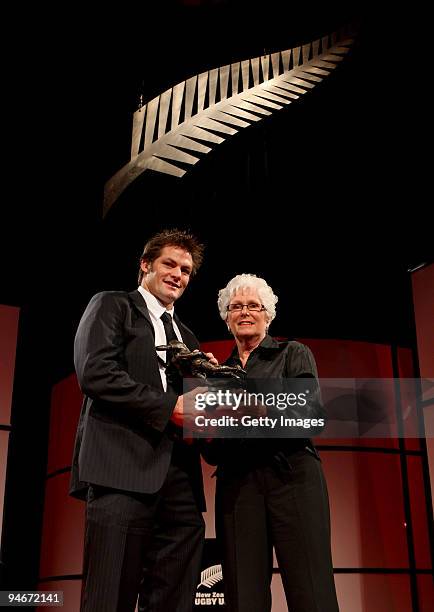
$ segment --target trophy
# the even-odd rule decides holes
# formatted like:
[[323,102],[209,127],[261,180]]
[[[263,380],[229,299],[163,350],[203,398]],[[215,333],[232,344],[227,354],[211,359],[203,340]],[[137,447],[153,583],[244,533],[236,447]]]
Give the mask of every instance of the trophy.
[[168,356],[166,367],[167,377],[172,380],[174,377],[183,378],[200,378],[204,379],[213,378],[231,378],[241,380],[245,377],[246,372],[239,366],[216,365],[210,362],[205,353],[197,349],[192,351],[182,342],[175,340],[171,340],[168,345],[161,345],[156,347],[156,351],[166,351]]
[[[206,386],[207,392],[214,393],[230,389],[239,389],[244,386],[246,371],[239,366],[218,365],[211,363],[205,353],[197,349],[191,351],[182,341],[172,340],[166,345],[155,346],[157,351],[166,351],[168,357],[165,365],[167,381],[172,390],[181,395],[200,387],[202,388]],[[207,411],[214,411],[218,408],[214,405],[205,407]]]

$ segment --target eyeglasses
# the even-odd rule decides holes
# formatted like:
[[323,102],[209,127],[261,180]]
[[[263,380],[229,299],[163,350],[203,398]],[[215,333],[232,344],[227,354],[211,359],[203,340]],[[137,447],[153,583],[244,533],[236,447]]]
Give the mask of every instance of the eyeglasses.
[[229,304],[226,309],[230,312],[242,312],[243,308],[245,307],[251,312],[259,312],[265,310],[265,307],[261,304],[255,303],[251,302],[253,303],[241,304],[237,303],[233,304]]

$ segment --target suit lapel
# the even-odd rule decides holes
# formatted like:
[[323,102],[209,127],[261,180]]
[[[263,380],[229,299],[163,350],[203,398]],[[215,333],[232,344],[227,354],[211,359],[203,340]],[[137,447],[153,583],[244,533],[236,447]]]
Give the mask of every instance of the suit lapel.
[[143,297],[137,289],[128,294],[134,306],[147,321],[151,327],[153,335],[155,336],[154,327],[152,323],[146,303]]
[[175,312],[174,319],[180,331],[183,340],[190,350],[194,349],[199,348],[199,344],[195,336],[191,330],[180,321],[179,317],[178,317]]
[[158,369],[160,359],[153,347],[155,343],[155,332],[146,303],[143,297],[137,289],[129,293],[129,297],[132,303],[133,308],[146,320],[150,327],[153,339],[153,343],[149,347],[155,358],[154,382],[154,386],[159,387],[163,392],[163,387],[160,374]]

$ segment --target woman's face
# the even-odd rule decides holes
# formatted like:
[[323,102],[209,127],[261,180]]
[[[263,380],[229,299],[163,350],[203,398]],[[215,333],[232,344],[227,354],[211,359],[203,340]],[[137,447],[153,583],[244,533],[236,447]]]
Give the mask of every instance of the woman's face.
[[228,305],[245,305],[241,310],[228,310],[227,317],[227,323],[235,338],[239,340],[257,338],[260,342],[265,337],[267,328],[268,319],[268,315],[266,310],[257,311],[248,309],[246,305],[255,305],[262,308],[262,303],[256,290],[251,288],[244,288],[233,294]]

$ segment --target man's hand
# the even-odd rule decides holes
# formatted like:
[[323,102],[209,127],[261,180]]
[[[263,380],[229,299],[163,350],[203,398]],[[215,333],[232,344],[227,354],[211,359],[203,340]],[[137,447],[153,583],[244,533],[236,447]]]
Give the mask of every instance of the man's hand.
[[179,396],[170,419],[174,424],[181,428],[184,426],[188,426],[192,421],[197,411],[195,409],[195,398],[198,393],[206,393],[208,389],[207,387],[197,387],[185,394]]
[[182,428],[183,424],[183,416],[184,412],[183,407],[183,395],[179,396],[170,419],[175,425]]

